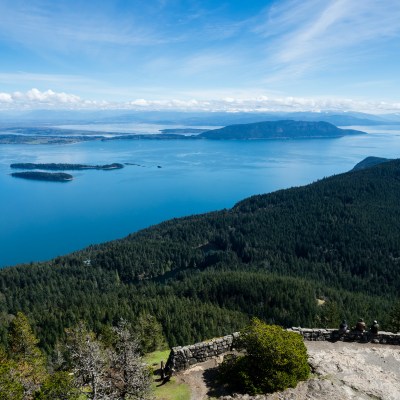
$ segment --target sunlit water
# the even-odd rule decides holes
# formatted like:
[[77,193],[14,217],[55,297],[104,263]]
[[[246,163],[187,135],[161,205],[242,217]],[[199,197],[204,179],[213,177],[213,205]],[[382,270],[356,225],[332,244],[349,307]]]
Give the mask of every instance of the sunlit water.
[[[175,129],[189,128],[202,129],[206,130],[219,128],[221,126],[193,126],[173,124],[162,124],[140,123],[134,122],[136,123],[121,123],[99,124],[79,124],[59,125],[54,127],[64,129],[86,131],[97,134],[110,133],[108,136],[114,136],[117,134],[160,134],[162,130],[174,128]],[[79,136],[82,133],[78,133]]]
[[[398,130],[389,134],[378,133],[337,139],[308,140],[223,141],[189,140],[159,141],[131,140],[81,143],[70,145],[0,145],[0,266],[47,259],[76,250],[91,244],[123,237],[129,233],[170,218],[231,207],[238,201],[248,196],[309,183],[327,176],[348,171],[358,162],[370,155],[397,159],[400,148],[400,135]],[[48,163],[52,162],[102,164],[114,162],[140,164],[141,166],[126,165],[122,170],[102,171],[71,171],[75,178],[72,182],[62,183],[23,180],[11,177],[9,164],[14,162]]]

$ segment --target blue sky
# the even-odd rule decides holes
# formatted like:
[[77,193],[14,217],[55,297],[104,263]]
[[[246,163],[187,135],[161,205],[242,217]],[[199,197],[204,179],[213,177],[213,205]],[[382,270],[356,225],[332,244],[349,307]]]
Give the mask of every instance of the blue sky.
[[103,108],[253,111],[334,110],[352,110],[378,113],[400,112],[400,2],[396,0],[283,0],[276,1],[242,0],[221,1],[171,0],[79,1],[75,0],[0,0],[0,110],[40,108],[81,109]]

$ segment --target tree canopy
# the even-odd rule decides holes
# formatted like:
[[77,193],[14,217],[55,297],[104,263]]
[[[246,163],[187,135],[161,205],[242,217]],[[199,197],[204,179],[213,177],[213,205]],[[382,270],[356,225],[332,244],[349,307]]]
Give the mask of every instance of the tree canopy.
[[245,355],[230,359],[221,366],[222,379],[226,381],[240,391],[251,394],[270,393],[283,390],[289,387],[295,387],[299,381],[307,379],[310,373],[307,352],[302,336],[296,333],[286,331],[275,325],[268,325],[258,319],[254,318],[248,326],[240,332],[240,347],[245,350]]
[[37,346],[38,341],[33,333],[29,322],[26,316],[19,312],[12,322],[9,328],[9,346],[5,349],[0,349],[0,398],[6,400],[70,400],[87,399],[98,400],[102,399],[117,400],[123,399],[138,400],[145,400],[151,398],[150,371],[141,359],[139,341],[129,324],[125,320],[120,320],[117,326],[112,328],[114,336],[113,345],[106,344],[81,322],[77,326],[67,330],[67,342],[60,347],[61,355],[57,361],[47,359]]

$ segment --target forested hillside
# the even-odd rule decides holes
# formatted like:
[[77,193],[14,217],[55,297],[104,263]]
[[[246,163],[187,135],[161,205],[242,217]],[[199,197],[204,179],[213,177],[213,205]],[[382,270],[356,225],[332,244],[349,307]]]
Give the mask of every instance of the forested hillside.
[[252,197],[237,204],[232,209],[171,220],[131,235],[124,239],[101,244],[43,263],[17,266],[0,271],[0,325],[1,341],[6,342],[6,328],[13,315],[21,310],[29,316],[42,347],[50,351],[59,338],[64,336],[64,328],[74,326],[82,319],[98,333],[122,317],[134,323],[143,313],[153,315],[161,323],[170,345],[184,344],[234,331],[245,325],[251,315],[285,326],[336,325],[343,316],[351,323],[357,318],[385,320],[387,313],[400,290],[400,161],[396,160],[365,169],[331,177],[306,186]]
[[313,138],[325,138],[340,137],[348,135],[364,134],[364,132],[350,129],[341,129],[332,124],[327,122],[283,120],[277,121],[268,121],[251,123],[245,124],[229,125],[222,128],[207,131],[199,134],[197,137],[202,138],[222,140],[235,139],[245,140],[246,139],[290,139]]

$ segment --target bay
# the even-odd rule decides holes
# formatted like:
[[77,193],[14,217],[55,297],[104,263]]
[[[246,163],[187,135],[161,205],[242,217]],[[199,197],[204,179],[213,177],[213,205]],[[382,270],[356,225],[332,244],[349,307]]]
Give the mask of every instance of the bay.
[[[279,189],[307,184],[327,176],[348,171],[357,163],[368,156],[397,158],[400,150],[400,134],[398,130],[380,132],[378,127],[373,127],[374,133],[337,139],[240,141],[177,140],[165,141],[137,140],[124,140],[80,143],[65,145],[0,145],[0,267],[26,262],[44,260],[82,248],[90,244],[116,239],[167,219],[231,207],[238,201],[251,195],[270,192]],[[61,183],[21,180],[9,176],[12,171],[9,165],[15,162],[104,164],[113,162],[134,164],[119,170],[105,171],[91,170],[70,172],[75,176],[73,182]]]

